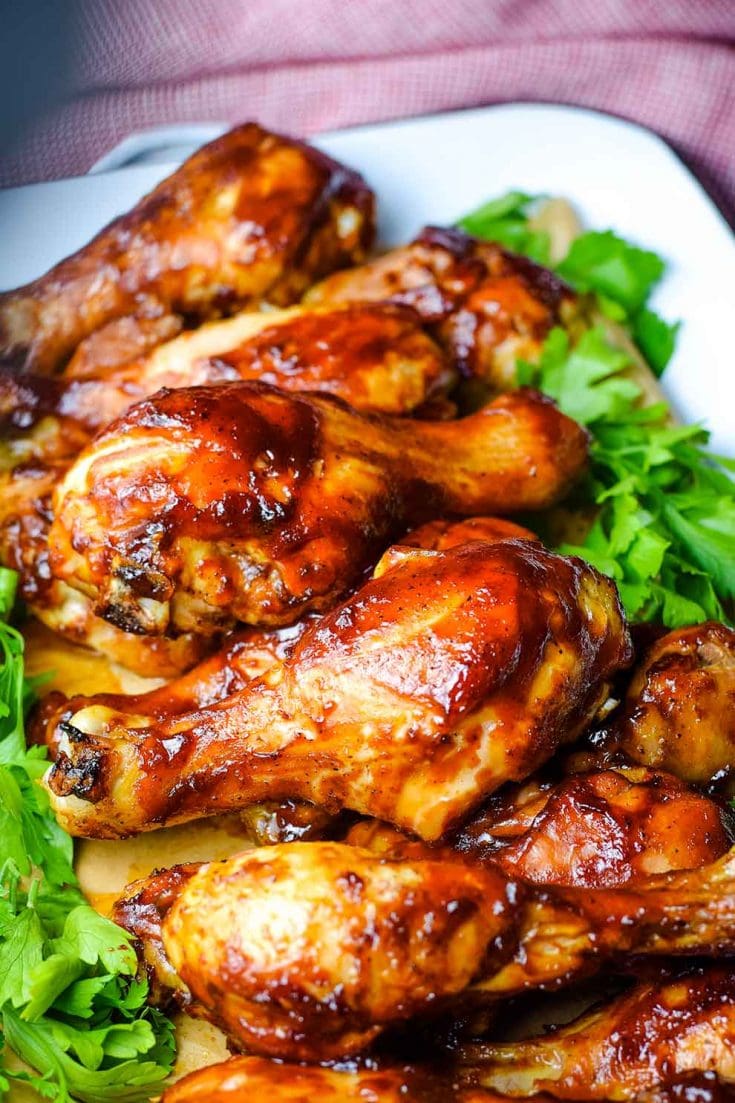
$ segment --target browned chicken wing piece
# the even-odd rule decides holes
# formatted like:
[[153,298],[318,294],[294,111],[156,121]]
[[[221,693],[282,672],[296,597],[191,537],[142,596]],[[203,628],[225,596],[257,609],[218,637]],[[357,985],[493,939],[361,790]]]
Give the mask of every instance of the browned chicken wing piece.
[[419,312],[465,376],[480,379],[496,391],[507,390],[515,384],[517,359],[536,360],[546,335],[554,325],[573,322],[577,312],[576,296],[556,275],[523,257],[509,253],[496,244],[471,238],[460,231],[428,227],[413,241],[361,266],[330,277],[309,291],[305,300],[310,303],[349,301],[391,301],[410,305]]
[[614,584],[581,560],[561,557],[527,541],[513,540],[492,545],[478,541],[437,552],[406,548],[390,550],[370,581],[305,632],[288,659],[222,703],[162,722],[98,706],[80,710],[66,721],[58,740],[59,752],[48,782],[57,816],[71,834],[114,837],[269,800],[302,799],[330,810],[347,808],[385,819],[429,839],[439,837],[505,781],[529,776],[564,741],[572,741],[607,697],[609,678],[630,660],[630,643]]
[[291,623],[304,612],[326,608],[351,587],[400,530],[440,513],[470,514],[544,508],[562,497],[586,464],[587,434],[546,399],[528,390],[501,397],[479,412],[458,421],[435,423],[358,414],[332,397],[288,394],[264,384],[244,382],[163,392],[135,406],[96,438],[74,463],[56,489],[49,541],[51,573],[94,599],[96,612],[125,630],[152,634],[193,631],[208,636],[239,622],[275,625]]
[[68,373],[52,378],[0,368],[0,432],[24,458],[51,461],[76,455],[91,436],[135,403],[161,389],[242,380],[261,380],[287,391],[315,391],[339,396],[357,409],[403,415],[443,395],[456,378],[443,353],[421,327],[419,317],[409,308],[385,304],[343,305],[333,307],[299,308],[269,313],[245,313],[186,332],[157,348],[148,356],[117,369],[71,378]]
[[623,717],[618,730],[622,750],[634,761],[668,770],[684,779],[697,784],[721,783],[731,788],[735,759],[735,631],[721,623],[706,623],[669,632],[651,646],[635,671],[626,698]]
[[[155,879],[132,884],[116,908],[115,919],[156,944],[145,955],[163,987],[171,966],[201,1013],[221,1027],[238,1047],[287,1059],[322,1061],[343,1057],[368,1047],[385,1029],[418,1017],[461,1011],[534,988],[554,988],[613,963],[624,969],[631,957],[735,954],[735,851],[703,870],[658,876],[638,885],[613,889],[565,888],[541,889],[507,878],[497,867],[473,865],[446,854],[390,859],[344,843],[304,843],[261,848],[184,873],[184,883],[171,900],[171,881],[163,879],[166,906],[160,923],[149,905],[156,895]],[[142,898],[148,902],[148,931],[141,929],[137,909]]]
[[82,340],[108,323],[129,315],[151,318],[174,313],[199,322],[267,300],[281,306],[297,300],[314,280],[342,266],[363,260],[373,238],[373,195],[360,177],[313,148],[247,122],[198,151],[130,211],[108,225],[89,244],[29,285],[0,295],[0,355],[27,369],[49,374],[61,368]]
[[482,1044],[465,1048],[470,1078],[505,1095],[524,1098],[541,1091],[561,1100],[629,1101],[643,1099],[679,1098],[692,1101],[723,1097],[717,1090],[717,1081],[732,1085],[735,1081],[735,966],[714,966],[637,987],[608,1004],[547,1035],[521,1042]]

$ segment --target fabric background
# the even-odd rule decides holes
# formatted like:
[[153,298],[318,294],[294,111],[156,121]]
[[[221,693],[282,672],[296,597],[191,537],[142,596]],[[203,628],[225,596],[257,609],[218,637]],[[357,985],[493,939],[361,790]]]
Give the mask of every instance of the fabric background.
[[731,220],[735,209],[735,0],[298,0],[80,0],[76,8],[69,96],[24,132],[0,162],[0,185],[80,174],[125,135],[157,124],[196,121],[238,122],[252,117],[268,126],[301,135],[366,122],[447,109],[518,100],[569,103],[605,110],[651,127],[668,140],[687,161]]

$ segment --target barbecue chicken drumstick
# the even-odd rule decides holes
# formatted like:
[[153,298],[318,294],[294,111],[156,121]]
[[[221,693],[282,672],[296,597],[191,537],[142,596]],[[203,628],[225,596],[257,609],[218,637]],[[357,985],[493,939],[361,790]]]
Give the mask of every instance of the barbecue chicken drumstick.
[[369,582],[304,633],[290,658],[222,703],[162,722],[97,706],[75,713],[61,726],[57,758],[48,781],[57,816],[70,833],[103,837],[129,834],[266,800],[299,799],[333,810],[345,807],[388,820],[430,839],[438,837],[505,781],[525,777],[586,725],[608,694],[608,679],[630,660],[630,645],[614,584],[582,561],[557,556],[528,541],[509,541],[493,545],[474,542],[440,552],[398,548],[388,553]]
[[27,369],[49,374],[60,369],[81,341],[108,324],[131,314],[153,319],[173,313],[198,322],[267,300],[281,306],[296,301],[313,281],[339,267],[362,260],[373,239],[373,196],[361,178],[315,149],[248,123],[236,128],[200,150],[129,212],[109,224],[89,244],[29,285],[0,295],[0,356]]
[[[292,625],[273,629],[248,627],[234,631],[220,649],[183,675],[154,690],[139,694],[104,693],[90,696],[79,695],[69,698],[58,690],[47,694],[32,714],[29,731],[34,742],[45,743],[53,756],[65,723],[83,709],[100,706],[135,715],[152,716],[162,721],[222,701],[290,656],[302,635],[317,618],[318,614],[307,614]],[[400,540],[402,546],[441,551],[476,540],[493,543],[516,539],[536,541],[536,537],[527,529],[506,519],[487,517],[477,517],[458,521],[436,520],[413,530]]]
[[[100,706],[135,716],[151,716],[163,721],[223,700],[289,657],[303,634],[317,618],[317,614],[307,614],[291,626],[270,629],[244,628],[233,633],[219,651],[205,659],[186,674],[153,691],[133,695],[108,693],[68,698],[60,692],[49,693],[42,700],[32,716],[28,732],[32,741],[47,744],[53,758],[67,724],[77,712]],[[254,841],[259,844],[286,841],[325,832],[335,818],[311,804],[277,803],[269,801],[246,808],[242,813]],[[434,521],[414,530],[402,539],[402,545],[442,551],[477,539],[491,543],[512,539],[537,540],[531,532],[508,520],[488,517],[478,517],[460,521]],[[168,643],[165,637],[133,637],[145,643]],[[690,849],[697,845],[690,839]],[[109,632],[117,632],[110,624]]]
[[[137,365],[111,373],[105,378],[41,377],[0,369],[0,469],[0,561],[20,572],[23,597],[46,625],[77,642],[92,646],[140,672],[172,676],[196,660],[206,647],[182,636],[145,640],[96,617],[90,599],[49,574],[47,538],[52,512],[50,494],[66,467],[88,442],[91,433],[148,391],[157,389],[160,384],[256,375],[277,381],[283,389],[315,388],[341,394],[357,405],[403,412],[441,395],[452,377],[442,355],[408,309],[374,304],[369,306],[245,315],[186,334]],[[212,343],[220,328],[234,325],[242,341],[232,350],[234,336]],[[229,362],[212,354],[224,345],[230,348]]]
[[145,956],[161,987],[177,990],[184,1005],[191,1001],[244,1049],[289,1059],[321,1061],[346,1056],[366,1048],[387,1028],[414,1018],[467,1010],[535,988],[552,988],[590,974],[613,961],[623,969],[632,956],[715,955],[735,952],[735,853],[699,870],[667,874],[621,888],[533,887],[505,876],[497,867],[468,864],[448,854],[395,859],[378,856],[362,848],[339,843],[307,842],[258,848],[225,861],[170,870],[129,886],[113,913],[146,947]]
[[465,376],[482,381],[495,391],[505,391],[516,384],[517,359],[536,361],[544,340],[551,328],[562,323],[573,330],[580,313],[575,294],[553,273],[492,243],[477,240],[457,230],[428,227],[411,244],[395,249],[363,265],[332,276],[311,289],[306,296],[307,303],[388,301],[410,305],[418,312]]
[[[508,1103],[508,1101],[485,1089],[464,1086],[454,1077],[436,1069],[384,1064],[348,1070],[278,1063],[264,1058],[239,1056],[188,1075],[167,1089],[161,1103],[249,1103],[266,1099],[274,1103]],[[533,1103],[550,1103],[540,1098]]]
[[707,1082],[690,1079],[706,1073],[725,1083],[735,1083],[735,968],[731,965],[712,966],[636,987],[602,1007],[545,1036],[512,1043],[486,1043],[465,1047],[463,1057],[468,1063],[466,1078],[505,1095],[523,1098],[541,1091],[561,1100],[629,1101],[654,1096],[669,1084],[692,1085],[691,1094],[683,1090],[680,1099],[707,1099]]
[[706,623],[669,632],[651,646],[635,671],[627,694],[622,718],[614,735],[619,736],[621,749],[634,761],[665,769],[690,782],[705,785],[717,782],[732,789],[732,774],[735,767],[735,631],[720,622]]
[[287,391],[315,391],[339,396],[357,409],[403,415],[444,395],[456,378],[442,351],[420,326],[420,320],[411,308],[375,303],[245,313],[183,333],[143,358],[103,372],[47,377],[0,368],[0,432],[11,445],[16,462],[34,459],[47,462],[77,455],[89,438],[135,403],[161,389],[241,380],[261,380]]
[[125,630],[151,634],[191,631],[209,636],[240,622],[271,625],[291,623],[305,611],[325,609],[353,585],[392,539],[410,525],[441,513],[468,514],[542,508],[561,498],[586,464],[587,435],[548,400],[531,392],[516,392],[459,421],[434,423],[360,415],[334,399],[315,395],[290,395],[261,383],[234,383],[164,392],[138,404],[99,435],[71,467],[56,489],[49,543],[52,575],[91,596],[97,613]]

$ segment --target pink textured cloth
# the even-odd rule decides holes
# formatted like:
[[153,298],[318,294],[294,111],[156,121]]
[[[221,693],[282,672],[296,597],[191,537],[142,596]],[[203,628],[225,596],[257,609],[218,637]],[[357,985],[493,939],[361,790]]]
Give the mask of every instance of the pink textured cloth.
[[655,128],[687,159],[731,218],[735,209],[735,0],[81,0],[78,10],[73,94],[32,128],[1,163],[0,183],[8,184],[80,174],[127,133],[164,123],[255,119],[274,128],[301,135],[354,124],[459,107],[518,100],[570,103],[605,110]]

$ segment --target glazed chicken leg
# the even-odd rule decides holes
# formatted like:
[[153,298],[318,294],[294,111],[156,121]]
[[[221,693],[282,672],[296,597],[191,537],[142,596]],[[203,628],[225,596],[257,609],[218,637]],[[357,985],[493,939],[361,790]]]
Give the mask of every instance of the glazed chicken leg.
[[297,300],[312,281],[339,267],[362,260],[373,236],[373,196],[360,177],[309,146],[267,132],[252,122],[235,129],[201,149],[127,214],[108,225],[84,248],[29,285],[0,295],[0,357],[48,375],[59,369],[85,337],[129,314],[152,318],[171,313],[201,321],[267,300],[282,306]]
[[[437,1070],[385,1064],[347,1070],[283,1064],[252,1056],[235,1058],[198,1071],[177,1082],[165,1092],[161,1103],[252,1103],[263,1099],[274,1103],[508,1103],[494,1093],[461,1085],[456,1078]],[[541,1098],[534,1103],[546,1103]]]
[[[318,614],[308,614],[292,625],[271,629],[244,628],[233,633],[220,650],[180,677],[147,693],[131,695],[106,693],[68,698],[58,690],[45,696],[31,718],[31,732],[34,742],[46,743],[53,756],[65,722],[84,709],[101,706],[134,716],[151,716],[163,720],[220,702],[289,657],[303,634],[317,618]],[[401,539],[400,546],[442,551],[473,541],[495,543],[518,539],[536,541],[534,533],[508,520],[489,517],[477,517],[459,521],[437,520],[413,530]]]
[[171,870],[129,887],[114,916],[148,946],[146,957],[163,985],[177,985],[184,1001],[191,1000],[245,1049],[289,1059],[325,1061],[360,1051],[384,1030],[412,1018],[469,1008],[535,988],[556,987],[616,961],[622,966],[629,957],[735,953],[735,852],[700,870],[662,875],[634,886],[615,889],[533,888],[508,878],[497,867],[469,865],[451,856],[388,859],[345,843],[303,843],[260,848],[222,862]]
[[[317,614],[307,614],[292,626],[269,629],[244,628],[234,633],[220,651],[204,660],[186,674],[159,688],[143,694],[131,695],[109,693],[68,698],[60,692],[48,693],[34,712],[29,731],[32,741],[47,744],[53,757],[69,722],[77,712],[101,707],[136,716],[153,716],[159,721],[170,720],[187,712],[222,701],[290,656],[302,635],[317,618]],[[245,809],[241,813],[255,842],[261,844],[324,833],[335,818],[313,805],[268,801]],[[513,539],[536,540],[531,532],[508,520],[486,517],[478,517],[460,521],[434,521],[411,532],[402,539],[402,545],[433,550],[444,550],[475,540],[492,543]],[[698,835],[695,831],[686,852],[693,853]],[[144,640],[167,642],[162,637],[145,637]],[[705,820],[712,829],[711,816]]]
[[670,770],[681,778],[697,784],[717,784],[732,789],[732,776],[735,769],[735,631],[722,623],[706,623],[669,632],[650,647],[633,675],[626,698],[623,715],[615,733],[624,752],[634,761]]
[[443,357],[408,309],[376,306],[244,315],[188,333],[164,346],[146,360],[99,378],[40,377],[0,368],[0,522],[0,561],[20,572],[23,597],[40,619],[57,632],[101,651],[142,673],[170,676],[189,666],[207,647],[181,635],[143,639],[98,618],[89,598],[49,575],[47,537],[52,511],[49,495],[65,468],[89,441],[90,434],[144,394],[165,384],[179,384],[205,379],[262,376],[288,389],[312,388],[339,393],[358,405],[404,412],[441,394],[452,376]]
[[332,810],[345,807],[385,819],[430,839],[439,836],[506,780],[525,777],[565,741],[573,739],[608,695],[608,679],[630,660],[630,646],[614,584],[581,561],[557,556],[528,541],[509,541],[495,545],[473,542],[441,552],[395,548],[377,568],[375,577],[305,632],[290,658],[222,703],[162,722],[101,707],[82,709],[64,723],[48,783],[57,817],[73,835],[121,836],[267,799],[302,799]]
[[275,625],[291,623],[303,612],[327,608],[354,583],[384,549],[407,526],[444,512],[462,514],[541,508],[560,499],[584,467],[587,444],[585,432],[547,400],[531,392],[516,392],[459,421],[434,423],[360,415],[335,400],[315,395],[289,395],[258,382],[165,391],[133,407],[85,450],[56,489],[49,541],[51,573],[94,599],[96,612],[125,630],[151,634],[191,631],[208,636],[240,622]]
[[411,309],[387,304],[348,305],[243,314],[184,333],[143,358],[103,372],[46,377],[0,368],[0,431],[11,444],[16,461],[52,461],[75,456],[93,435],[135,403],[164,387],[179,387],[238,380],[261,380],[287,391],[315,391],[339,396],[357,409],[403,415],[444,395],[456,376],[440,349],[422,329],[417,315]]
[[575,295],[556,275],[521,256],[510,254],[496,244],[474,239],[459,231],[428,227],[409,245],[392,250],[360,267],[336,274],[310,290],[305,298],[308,303],[386,301],[408,304],[418,312],[465,376],[484,382],[495,392],[514,387],[518,359],[535,361],[552,326],[562,324],[573,328],[580,311]]
[[[682,1085],[681,1099],[707,1099],[707,1081],[697,1083],[696,1074],[709,1074],[726,1083],[735,1083],[735,967],[719,965],[639,986],[608,1004],[547,1035],[521,1042],[482,1044],[465,1048],[464,1058],[468,1063],[466,1078],[508,1096],[525,1098],[540,1091],[562,1100],[626,1101],[657,1093],[673,1082]],[[691,1094],[686,1092],[687,1080],[691,1082]]]

